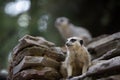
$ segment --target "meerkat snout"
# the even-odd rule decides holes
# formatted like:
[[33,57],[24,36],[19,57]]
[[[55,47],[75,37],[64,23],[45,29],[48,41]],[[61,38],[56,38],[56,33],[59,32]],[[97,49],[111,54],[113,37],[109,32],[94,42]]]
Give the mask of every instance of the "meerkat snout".
[[70,45],[71,47],[71,44],[67,42],[67,43],[64,44],[69,47]]

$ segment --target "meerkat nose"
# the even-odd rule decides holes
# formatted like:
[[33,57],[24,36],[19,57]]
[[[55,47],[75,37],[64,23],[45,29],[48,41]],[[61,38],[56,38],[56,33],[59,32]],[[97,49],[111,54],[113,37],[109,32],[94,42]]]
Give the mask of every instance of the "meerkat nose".
[[63,22],[65,20],[61,19],[60,18],[60,22]]
[[65,43],[65,45],[70,46],[71,46],[70,43]]

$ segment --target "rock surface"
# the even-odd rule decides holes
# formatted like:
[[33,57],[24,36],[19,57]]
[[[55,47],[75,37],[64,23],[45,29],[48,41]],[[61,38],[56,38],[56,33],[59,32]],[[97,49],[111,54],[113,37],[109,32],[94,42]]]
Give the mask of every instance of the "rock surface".
[[45,38],[39,37],[34,37],[27,35],[25,36],[18,41],[20,42],[13,50],[13,51],[9,65],[9,72],[8,79],[11,80],[31,80],[29,79],[38,80],[59,80],[61,75],[60,74],[59,70],[60,68],[60,62],[64,60],[65,58],[65,57],[61,48],[59,47],[55,47],[55,44],[44,39]]
[[107,52],[108,51],[117,47],[118,47],[118,46],[120,43],[120,32],[113,34],[106,37],[105,37],[98,39],[97,40],[92,42],[87,45],[87,47],[91,54],[93,54],[93,59],[97,58],[101,56]]
[[24,70],[16,74],[13,78],[13,80],[59,80],[60,79],[60,75],[57,71],[53,69],[48,67],[45,67],[39,70],[34,69],[30,69]]

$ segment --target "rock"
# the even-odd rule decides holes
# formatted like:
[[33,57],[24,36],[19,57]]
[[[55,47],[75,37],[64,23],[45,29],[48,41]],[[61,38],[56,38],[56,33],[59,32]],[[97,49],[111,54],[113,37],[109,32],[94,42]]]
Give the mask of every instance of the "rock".
[[24,49],[18,53],[16,54],[18,55],[13,56],[13,66],[16,66],[24,57],[25,56],[43,56],[43,49],[42,51],[41,47],[33,46],[34,47],[29,47]]
[[13,50],[13,55],[14,55],[20,51],[21,50],[27,47],[33,46],[37,45],[36,46],[46,47],[47,48],[53,46],[55,46],[55,44],[46,40],[42,37],[35,37],[28,35],[26,35],[18,41],[20,42]]
[[114,75],[112,76],[111,76],[104,78],[96,79],[99,80],[120,80],[120,75]]
[[[25,41],[29,43],[29,42],[34,44],[39,45],[45,45],[49,47],[55,46],[55,44],[51,42],[46,40],[42,37],[34,37],[29,35],[25,35],[24,37],[19,40],[19,42],[24,42]],[[37,43],[38,44],[36,44],[36,43]]]
[[107,60],[117,56],[120,56],[120,48],[118,47],[116,48],[111,50],[105,53],[105,54],[98,58],[94,60],[93,61],[93,62],[103,60]]
[[16,66],[13,68],[13,74],[15,74],[24,69],[28,69],[26,68],[30,69],[28,68],[39,67],[37,68],[46,67],[51,67],[57,70],[59,69],[60,63],[52,59],[45,57],[37,57],[29,56],[25,56],[21,62]]
[[18,64],[24,57],[25,56],[46,56],[55,60],[59,62],[64,60],[65,58],[65,57],[61,51],[57,51],[53,50],[43,47],[37,46],[32,46],[34,47],[29,47],[24,49],[18,53],[16,54],[18,55],[14,55],[13,58],[13,64],[12,65],[14,66]]
[[[34,37],[27,35],[25,36],[21,39],[18,41],[20,42],[13,50],[13,52],[10,58],[9,65],[9,71],[8,80],[19,80],[24,79],[22,80],[27,80],[31,79],[31,80],[35,78],[35,80],[58,80],[59,77],[60,79],[59,67],[60,69],[60,62],[64,60],[65,58],[64,54],[63,53],[61,48],[60,47],[56,47],[54,43],[48,41],[41,37]],[[25,71],[26,73],[23,75],[22,75]],[[37,75],[37,77],[34,77],[34,75]],[[33,74],[31,73],[33,70]],[[26,75],[28,76],[25,76]]]
[[91,66],[87,72],[86,76],[87,75],[89,76],[93,75],[94,75],[94,76],[99,78],[100,77],[105,77],[109,75],[110,76],[111,75],[120,74],[120,56],[114,58],[107,60],[106,60],[100,63],[98,63],[95,65]]
[[32,69],[30,69],[24,70],[16,74],[13,78],[13,80],[59,80],[60,79],[60,75],[57,71],[52,68],[48,67],[45,67],[40,70]]
[[58,52],[52,51],[50,52],[46,52],[45,55],[46,56],[51,58],[59,62],[64,61],[65,60],[65,56],[62,52],[62,54]]
[[88,44],[87,47],[89,51],[93,56],[93,60],[94,59],[99,57],[108,51],[117,47],[120,41],[120,32],[113,34],[107,37],[103,38],[100,39],[95,41]]

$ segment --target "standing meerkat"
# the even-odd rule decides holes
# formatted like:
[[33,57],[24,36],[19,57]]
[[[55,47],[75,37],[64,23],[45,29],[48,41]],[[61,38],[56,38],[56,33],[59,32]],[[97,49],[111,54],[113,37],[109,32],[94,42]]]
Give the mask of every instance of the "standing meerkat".
[[90,41],[91,41],[92,38],[90,32],[86,29],[82,27],[78,27],[69,22],[69,21],[70,20],[65,17],[59,17],[61,18],[57,18],[55,22],[55,27],[57,28],[64,40],[67,40],[67,38],[75,36],[78,37],[82,38],[85,42],[86,43]]
[[[64,71],[63,69],[64,72],[62,72],[61,70],[62,75],[64,75],[63,77],[65,77],[66,76],[67,78],[69,78],[73,76],[77,76],[85,73],[90,65],[91,65],[91,59],[90,55],[87,50],[84,46],[83,41],[81,38],[75,37],[70,37],[69,39],[68,37],[66,44],[65,44],[67,49],[67,53],[65,61],[63,62],[61,68],[63,67]],[[66,75],[64,74],[66,68],[67,73],[67,77]]]

